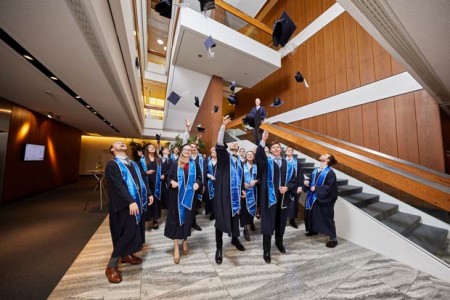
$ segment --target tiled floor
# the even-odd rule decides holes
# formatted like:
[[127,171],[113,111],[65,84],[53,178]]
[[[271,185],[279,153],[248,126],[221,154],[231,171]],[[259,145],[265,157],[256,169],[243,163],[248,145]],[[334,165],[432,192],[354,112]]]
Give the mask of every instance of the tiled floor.
[[164,223],[156,230],[149,230],[146,234],[147,244],[142,254],[144,261],[140,266],[121,265],[123,283],[111,285],[103,274],[112,249],[107,218],[52,293],[50,299],[74,298],[81,299],[270,299],[450,299],[450,285],[421,272],[344,240],[339,240],[339,245],[333,249],[325,248],[326,236],[306,237],[303,225],[298,229],[287,226],[285,237],[286,254],[282,254],[272,245],[272,264],[265,264],[262,255],[262,238],[258,233],[260,221],[256,222],[257,232],[251,232],[252,241],[248,242],[241,237],[241,241],[246,248],[245,252],[238,251],[230,243],[228,238],[224,236],[224,261],[220,266],[215,263],[215,238],[213,221],[209,221],[206,215],[198,215],[197,220],[203,231],[199,232],[195,231],[189,240],[190,254],[182,257],[179,265],[173,263],[173,242],[163,236]]

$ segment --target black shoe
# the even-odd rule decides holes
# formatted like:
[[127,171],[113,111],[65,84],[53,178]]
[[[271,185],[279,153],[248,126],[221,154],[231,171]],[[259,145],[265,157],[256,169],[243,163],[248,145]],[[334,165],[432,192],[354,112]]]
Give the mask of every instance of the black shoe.
[[316,232],[311,232],[311,231],[304,234],[307,236],[311,236],[318,235],[318,233]]
[[268,251],[264,251],[263,258],[264,256],[264,261],[269,264],[271,263],[271,259],[270,252]]
[[286,253],[286,250],[282,242],[277,242],[276,240],[275,244],[278,250],[282,253]]
[[210,220],[214,220],[215,218],[215,214],[213,213],[211,213],[209,219]]
[[250,226],[251,231],[255,231],[256,230],[255,227],[254,223],[251,223]]
[[238,238],[232,238],[232,242],[231,240],[232,245],[233,245],[240,251],[245,251],[245,248],[244,247],[240,242]]
[[215,256],[215,259],[216,263],[220,265],[222,262],[222,248],[217,248]]
[[326,243],[326,247],[331,248],[333,248],[337,246],[338,242],[336,241],[330,241]]
[[251,239],[249,234],[248,227],[246,224],[244,227],[244,237],[246,241],[251,241]]
[[159,227],[158,222],[157,221],[153,221],[153,227],[152,225],[153,229],[157,230]]
[[193,223],[192,228],[198,231],[202,231],[202,229],[198,224],[194,224]]
[[298,229],[298,225],[296,224],[295,219],[290,219],[289,223],[293,228]]

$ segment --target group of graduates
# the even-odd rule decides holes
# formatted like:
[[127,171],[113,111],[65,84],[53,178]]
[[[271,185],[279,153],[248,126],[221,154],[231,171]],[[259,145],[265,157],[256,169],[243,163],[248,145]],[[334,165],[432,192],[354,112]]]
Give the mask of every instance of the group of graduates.
[[189,255],[188,239],[192,229],[202,230],[196,221],[197,210],[205,201],[205,211],[215,223],[216,252],[215,260],[218,265],[222,263],[223,232],[231,238],[231,243],[240,251],[246,250],[239,240],[240,228],[243,228],[244,238],[250,240],[249,230],[255,230],[254,219],[260,218],[260,226],[263,237],[263,257],[266,263],[271,263],[271,238],[275,234],[275,246],[282,253],[286,253],[283,238],[287,221],[297,229],[295,219],[297,215],[299,194],[307,190],[305,217],[306,235],[310,236],[322,233],[331,237],[326,247],[335,247],[337,243],[334,221],[334,204],[337,198],[336,176],[331,166],[337,162],[331,154],[320,155],[320,167],[314,170],[310,178],[303,175],[301,164],[294,157],[292,148],[286,147],[285,158],[281,158],[282,148],[278,142],[266,145],[270,133],[265,130],[255,151],[247,151],[240,149],[238,143],[231,143],[229,148],[224,142],[225,127],[232,120],[226,115],[218,134],[216,147],[212,148],[210,157],[206,158],[199,154],[196,143],[187,143],[187,139],[190,122],[186,120],[186,134],[181,148],[175,147],[171,153],[168,147],[163,148],[159,156],[156,147],[150,144],[144,150],[138,163],[131,160],[126,156],[127,146],[122,142],[115,142],[110,149],[114,157],[105,168],[110,205],[110,227],[113,244],[113,253],[106,269],[106,276],[111,283],[118,283],[122,281],[121,273],[118,268],[119,263],[141,264],[142,259],[132,254],[141,250],[145,241],[145,221],[151,221],[152,229],[158,229],[162,209],[167,209],[167,217],[163,234],[174,241],[173,260],[176,265],[180,262],[179,242],[181,241],[183,255]]

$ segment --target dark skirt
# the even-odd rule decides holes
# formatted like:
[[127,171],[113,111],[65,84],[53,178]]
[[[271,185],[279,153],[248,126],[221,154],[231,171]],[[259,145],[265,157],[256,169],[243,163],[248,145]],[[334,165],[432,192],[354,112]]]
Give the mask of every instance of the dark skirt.
[[305,208],[305,223],[306,231],[311,232],[316,232],[321,233],[328,236],[333,239],[336,238],[336,229],[334,219],[334,207],[335,201],[327,203],[321,203],[316,200],[311,210]]
[[167,216],[165,226],[164,235],[172,240],[177,239],[187,239],[191,234],[191,228],[192,224],[195,214],[195,209],[196,199],[193,200],[193,209],[191,210],[184,208],[185,216],[185,222],[180,226],[177,197],[178,191],[177,189],[170,189],[167,204]]
[[240,226],[243,227],[246,225],[250,225],[254,223],[254,216],[249,213],[246,204],[246,200],[245,198],[241,198],[241,202],[240,219]]

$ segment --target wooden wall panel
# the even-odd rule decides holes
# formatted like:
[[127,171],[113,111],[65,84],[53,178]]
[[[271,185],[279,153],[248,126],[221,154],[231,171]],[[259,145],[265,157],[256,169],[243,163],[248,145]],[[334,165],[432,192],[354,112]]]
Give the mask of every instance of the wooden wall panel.
[[419,164],[418,141],[417,129],[416,124],[417,125],[414,101],[414,94],[410,93],[394,97],[397,136],[403,138],[398,138],[398,156],[399,158]]
[[377,102],[377,107],[379,127],[379,134],[380,150],[381,152],[392,156],[397,157],[398,153],[397,148],[397,137],[395,116],[394,99],[392,98],[388,98]]
[[373,150],[379,151],[379,134],[378,129],[379,131],[378,123],[377,104],[373,102],[366,104],[362,105],[363,121],[363,126],[364,142],[363,146]]

